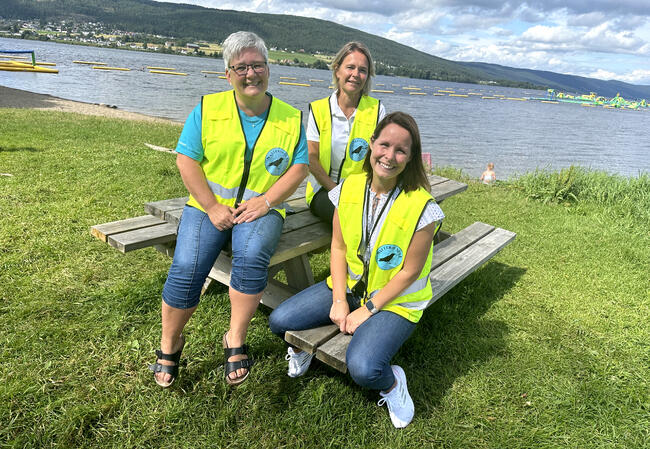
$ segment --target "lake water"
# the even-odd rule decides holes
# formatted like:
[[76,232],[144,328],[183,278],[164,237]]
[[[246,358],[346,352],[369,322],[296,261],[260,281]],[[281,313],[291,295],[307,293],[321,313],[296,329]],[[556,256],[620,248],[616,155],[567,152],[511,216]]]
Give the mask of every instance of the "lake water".
[[[574,164],[633,177],[650,171],[650,110],[618,110],[569,104],[557,104],[501,99],[482,99],[482,95],[512,98],[546,95],[539,91],[381,76],[374,79],[374,89],[391,90],[395,93],[372,93],[385,104],[388,112],[402,110],[414,116],[420,127],[424,151],[431,153],[433,164],[456,167],[473,176],[479,176],[487,162],[494,161],[497,177],[504,178],[536,169],[559,169]],[[201,95],[229,89],[229,83],[215,75],[202,75],[201,70],[224,71],[222,60],[1,38],[0,49],[35,49],[37,60],[57,63],[59,75],[0,71],[0,85],[86,102],[111,104],[125,110],[183,121],[200,100]],[[330,71],[271,65],[269,91],[279,98],[303,110],[306,118],[309,102],[330,95]],[[74,60],[105,62],[110,66],[131,68],[129,72],[93,70],[89,65],[73,64]],[[189,74],[185,76],[157,75],[141,69],[147,66],[170,67]],[[469,97],[433,96],[440,90],[451,90]],[[282,85],[278,82],[308,83],[311,87]],[[410,95],[409,92],[419,92],[427,95]],[[417,87],[418,91],[404,87]]]

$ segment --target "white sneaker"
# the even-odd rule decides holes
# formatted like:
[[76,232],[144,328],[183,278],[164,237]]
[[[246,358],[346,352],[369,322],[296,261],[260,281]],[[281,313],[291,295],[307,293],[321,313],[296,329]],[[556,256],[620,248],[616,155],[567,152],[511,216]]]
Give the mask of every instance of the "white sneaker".
[[301,376],[306,373],[315,354],[310,354],[306,351],[294,352],[293,348],[289,346],[285,360],[289,361],[288,368],[288,376],[293,378]]
[[404,428],[412,421],[414,414],[414,404],[408,392],[405,373],[401,367],[396,365],[391,365],[391,367],[397,383],[389,393],[379,392],[382,397],[378,402],[379,406],[387,405],[392,423],[397,428]]

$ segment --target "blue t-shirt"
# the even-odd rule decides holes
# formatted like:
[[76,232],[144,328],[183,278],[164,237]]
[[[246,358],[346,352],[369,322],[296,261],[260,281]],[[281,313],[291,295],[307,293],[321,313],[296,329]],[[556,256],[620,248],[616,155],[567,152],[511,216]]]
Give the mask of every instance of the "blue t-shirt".
[[[176,151],[199,162],[203,160],[204,149],[202,143],[202,117],[201,104],[199,103],[191,112],[186,121],[177,144]],[[247,144],[246,153],[246,159],[248,160],[253,147],[265,123],[268,111],[260,116],[250,117],[240,110],[239,113]],[[298,144],[294,151],[291,165],[298,164],[308,164],[308,157],[307,142],[303,125],[301,124],[300,136]]]

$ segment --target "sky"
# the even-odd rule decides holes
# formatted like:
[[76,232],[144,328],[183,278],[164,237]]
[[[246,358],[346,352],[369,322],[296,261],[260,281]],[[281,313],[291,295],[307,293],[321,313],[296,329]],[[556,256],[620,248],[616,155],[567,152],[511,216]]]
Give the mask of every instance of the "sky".
[[285,14],[323,19],[393,40],[430,54],[450,60],[494,63],[512,67],[542,70],[609,80],[613,79],[634,84],[650,85],[650,0],[531,0],[527,1],[489,0],[282,0],[164,0],[173,3],[187,3],[212,8],[264,13]]

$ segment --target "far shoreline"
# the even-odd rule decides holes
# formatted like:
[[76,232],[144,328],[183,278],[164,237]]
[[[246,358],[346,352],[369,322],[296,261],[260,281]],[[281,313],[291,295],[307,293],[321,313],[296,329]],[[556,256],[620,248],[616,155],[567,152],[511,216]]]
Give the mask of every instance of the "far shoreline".
[[109,105],[83,102],[74,100],[69,100],[46,94],[41,94],[19,89],[12,88],[0,85],[0,108],[36,109],[39,110],[51,110],[89,115],[140,121],[164,123],[178,125],[182,125],[182,123],[168,118],[161,118],[139,113],[122,110]]

